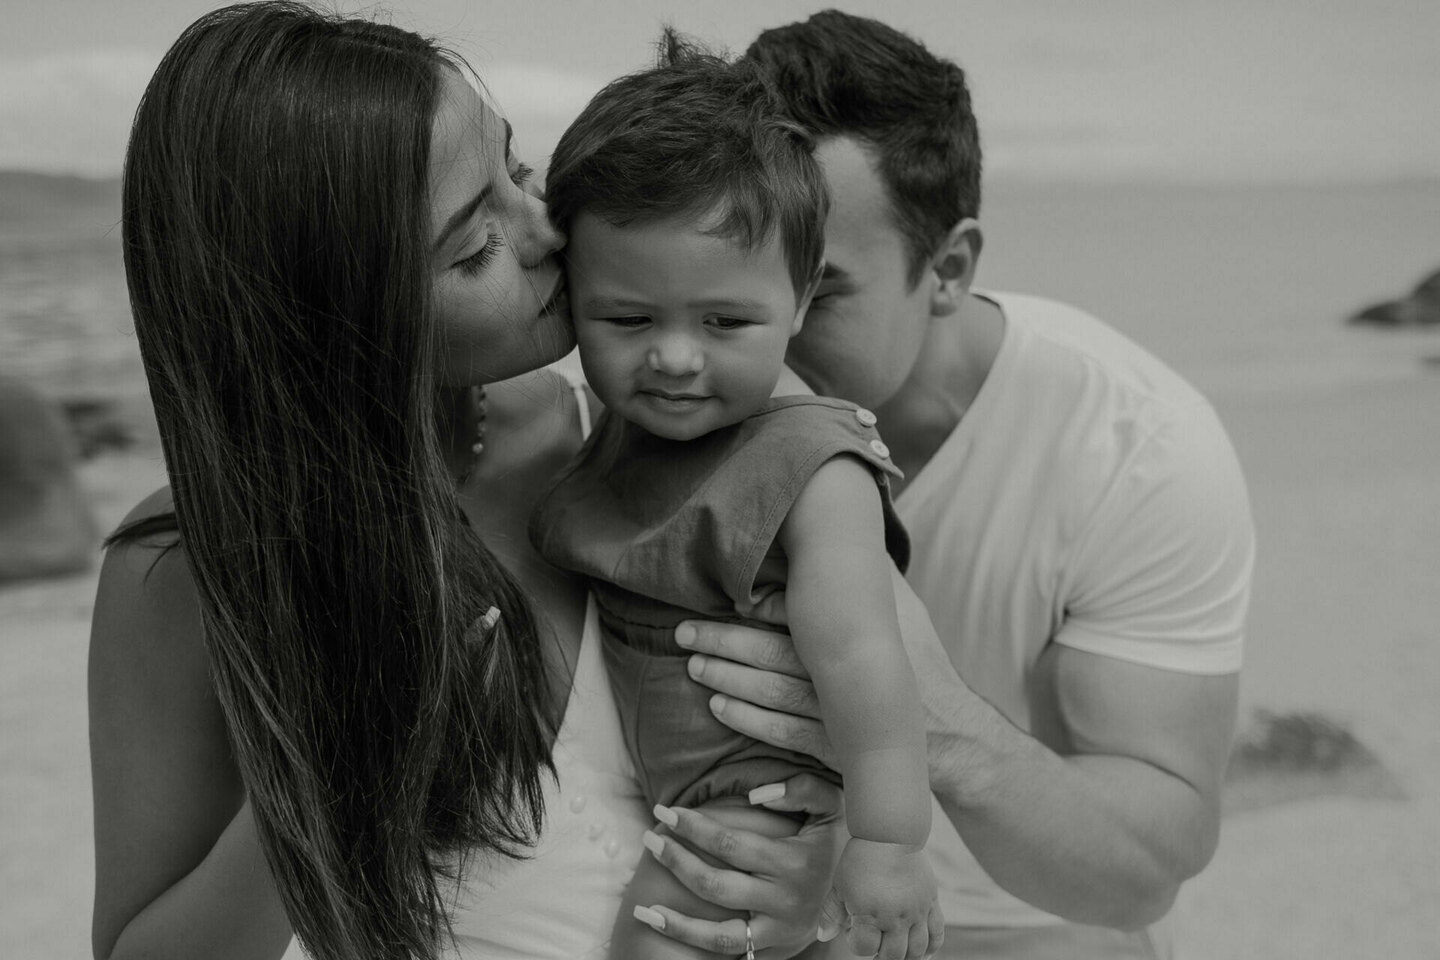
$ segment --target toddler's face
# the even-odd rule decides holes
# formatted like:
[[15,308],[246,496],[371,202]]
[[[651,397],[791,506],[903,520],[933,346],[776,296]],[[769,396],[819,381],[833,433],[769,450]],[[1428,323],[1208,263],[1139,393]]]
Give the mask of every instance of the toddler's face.
[[746,418],[771,396],[781,371],[789,338],[800,329],[808,299],[798,303],[778,236],[748,252],[729,240],[704,234],[706,219],[675,218],[617,227],[584,212],[572,224],[568,249],[570,298],[583,367],[589,383],[610,410],[658,436],[685,441]]

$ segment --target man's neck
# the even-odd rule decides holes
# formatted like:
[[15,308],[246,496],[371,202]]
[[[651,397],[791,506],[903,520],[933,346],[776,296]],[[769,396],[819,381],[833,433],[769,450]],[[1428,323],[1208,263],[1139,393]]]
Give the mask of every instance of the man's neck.
[[983,385],[995,361],[1003,339],[1005,320],[999,308],[992,302],[968,293],[959,311],[950,316],[933,318],[915,367],[900,390],[876,411],[880,429],[896,465],[906,474],[906,483],[928,462],[965,415]]

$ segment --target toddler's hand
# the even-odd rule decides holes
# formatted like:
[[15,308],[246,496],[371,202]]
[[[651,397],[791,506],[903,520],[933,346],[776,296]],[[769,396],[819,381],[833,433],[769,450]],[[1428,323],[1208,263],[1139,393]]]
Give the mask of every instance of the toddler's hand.
[[845,847],[836,874],[835,889],[849,916],[848,945],[854,955],[885,960],[917,960],[934,952],[943,940],[943,918],[936,900],[936,882],[921,845],[886,843],[852,837]]

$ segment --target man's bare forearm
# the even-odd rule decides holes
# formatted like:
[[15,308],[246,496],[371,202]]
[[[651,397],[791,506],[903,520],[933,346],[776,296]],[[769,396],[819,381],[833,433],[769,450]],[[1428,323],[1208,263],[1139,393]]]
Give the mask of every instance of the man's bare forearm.
[[1218,817],[1194,786],[1144,761],[1122,756],[1088,755],[1061,756],[1014,726],[978,696],[968,691],[949,706],[953,713],[940,733],[930,733],[931,786],[942,808],[986,872],[1008,892],[1037,907],[1076,922],[1123,928],[1142,927],[1168,912],[1181,883],[1200,870],[1212,856],[1218,832]]

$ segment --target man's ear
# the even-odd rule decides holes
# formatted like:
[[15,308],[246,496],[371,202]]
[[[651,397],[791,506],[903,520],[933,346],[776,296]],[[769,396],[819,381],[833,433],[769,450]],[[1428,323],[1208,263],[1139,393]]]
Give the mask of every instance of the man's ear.
[[813,298],[819,287],[825,267],[825,260],[822,258],[816,267],[799,299],[795,316],[792,322],[791,337],[796,335],[802,330],[804,318]]
[[973,218],[964,218],[949,231],[931,258],[929,268],[936,280],[931,299],[931,313],[935,316],[949,315],[957,311],[967,296],[974,279],[983,243],[983,236],[978,221]]

